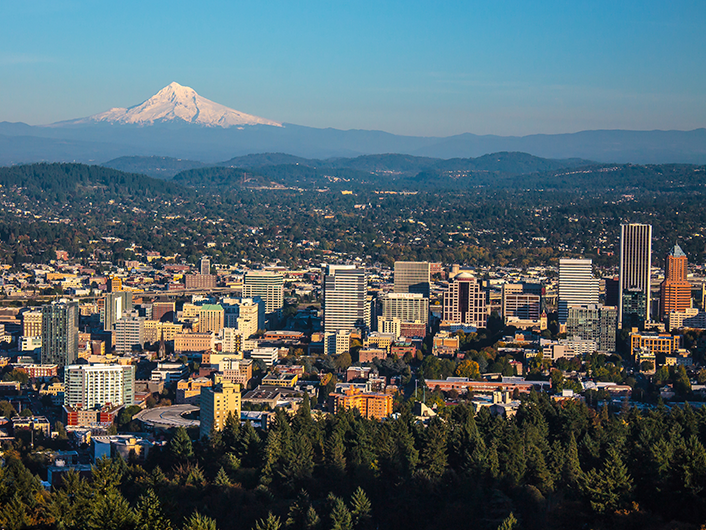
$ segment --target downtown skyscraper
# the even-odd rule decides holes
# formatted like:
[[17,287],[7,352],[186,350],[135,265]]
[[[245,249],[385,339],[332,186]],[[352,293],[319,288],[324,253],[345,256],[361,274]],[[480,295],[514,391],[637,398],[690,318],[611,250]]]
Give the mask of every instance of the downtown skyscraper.
[[634,224],[621,224],[619,287],[619,327],[644,325],[644,322],[649,321],[651,295],[650,291],[651,249],[652,226],[647,224]]
[[567,322],[569,305],[598,305],[600,280],[593,276],[592,259],[560,259],[559,266],[558,309],[559,322],[563,324]]
[[79,311],[77,302],[53,302],[42,307],[42,341],[41,364],[56,364],[61,367],[75,363],[78,358],[78,333]]
[[367,282],[365,269],[350,265],[328,265],[324,279],[323,313],[324,317],[324,331],[328,333],[335,333],[339,331],[348,331],[358,328],[370,328],[370,307],[367,302]]

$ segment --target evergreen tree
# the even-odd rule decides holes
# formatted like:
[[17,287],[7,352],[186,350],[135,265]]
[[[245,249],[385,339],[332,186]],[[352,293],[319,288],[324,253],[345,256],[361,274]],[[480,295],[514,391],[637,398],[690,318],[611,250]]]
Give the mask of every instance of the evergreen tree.
[[610,513],[627,505],[631,498],[634,487],[631,477],[627,474],[627,469],[617,451],[611,447],[608,451],[608,456],[600,472],[594,469],[585,474],[584,487],[584,493],[587,497],[593,510],[598,513]]
[[305,434],[296,434],[292,443],[284,456],[284,461],[282,473],[286,480],[291,486],[311,478],[314,469],[313,450],[310,442],[308,438]]
[[85,524],[84,526],[86,530],[131,530],[134,524],[134,515],[127,501],[116,487],[109,487],[105,492],[95,496],[87,506],[89,511],[84,515],[85,519]]
[[350,509],[353,520],[354,526],[358,529],[364,528],[370,520],[372,509],[372,507],[369,499],[362,488],[358,487],[354,492],[351,498],[350,504],[351,508]]
[[279,530],[281,527],[280,517],[275,516],[269,511],[267,518],[259,520],[254,526],[254,530]]
[[339,432],[336,429],[329,437],[325,445],[324,456],[327,472],[333,482],[340,481],[345,474],[346,466],[345,449],[342,438]]
[[168,530],[172,529],[171,521],[167,518],[162,509],[160,500],[152,489],[148,489],[146,493],[141,496],[138,500],[137,505],[134,511],[135,530],[151,530],[155,529]]
[[518,528],[518,521],[515,517],[512,511],[508,516],[508,517],[504,519],[500,526],[499,525],[498,530],[513,530]]
[[438,417],[434,417],[430,422],[424,433],[424,441],[421,456],[421,465],[432,479],[437,479],[441,477],[445,471],[447,463],[446,442],[446,430],[442,421]]
[[223,467],[220,467],[218,472],[215,478],[214,484],[218,486],[229,486],[232,484],[230,479],[228,475],[225,471]]
[[305,519],[304,528],[306,530],[317,530],[320,525],[320,517],[312,505],[307,510]]
[[241,428],[240,437],[236,453],[241,460],[242,465],[245,467],[256,467],[258,464],[261,441],[255,430],[248,420]]
[[565,485],[571,488],[577,488],[580,482],[582,476],[582,472],[579,459],[578,447],[573,432],[572,432],[567,443],[565,454],[566,455],[562,472],[562,478]]
[[168,479],[160,467],[156,466],[152,471],[149,478],[148,482],[151,488],[157,491],[166,483]]
[[63,477],[62,486],[56,489],[52,497],[49,512],[54,519],[57,527],[61,530],[76,527],[80,518],[88,509],[88,487],[85,481],[81,480],[77,471],[71,469]]
[[260,482],[265,485],[269,484],[272,480],[278,465],[279,460],[282,454],[282,447],[280,431],[272,429],[268,431],[264,449],[263,464]]
[[192,443],[185,428],[183,427],[178,427],[168,445],[168,453],[174,463],[178,463],[190,460],[194,455]]
[[345,504],[342,499],[332,494],[329,494],[328,501],[330,508],[330,526],[331,530],[353,530],[351,513]]
[[288,516],[285,522],[285,526],[288,528],[297,530],[306,528],[306,519],[309,508],[311,508],[311,503],[309,495],[305,490],[301,490],[294,501],[290,506],[288,512]]
[[227,452],[236,452],[239,445],[241,434],[240,418],[236,418],[232,412],[229,412],[222,430],[221,438]]
[[124,461],[119,456],[114,458],[103,457],[96,461],[92,469],[91,489],[96,492],[105,493],[110,490],[118,488],[121,483],[123,475]]
[[527,469],[525,475],[525,480],[529,483],[535,486],[544,494],[552,491],[553,487],[553,479],[548,469],[542,452],[535,446],[531,445],[527,450]]
[[5,503],[0,511],[0,523],[3,529],[12,530],[19,530],[30,527],[32,524],[32,519],[28,511],[27,507],[23,502],[18,491],[12,498],[9,503]]
[[185,522],[181,530],[217,530],[217,528],[215,519],[202,515],[198,511],[194,511],[191,515]]

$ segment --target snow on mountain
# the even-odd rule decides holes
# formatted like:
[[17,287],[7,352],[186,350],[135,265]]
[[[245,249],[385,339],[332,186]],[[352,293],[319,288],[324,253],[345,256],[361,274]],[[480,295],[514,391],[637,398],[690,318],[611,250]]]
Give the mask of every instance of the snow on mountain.
[[199,95],[191,88],[173,82],[146,101],[138,105],[128,108],[113,108],[108,111],[80,119],[60,123],[63,124],[80,124],[101,122],[119,124],[151,125],[156,123],[182,121],[189,123],[210,127],[228,127],[248,125],[266,125],[282,127],[281,123],[240,112],[209,100]]

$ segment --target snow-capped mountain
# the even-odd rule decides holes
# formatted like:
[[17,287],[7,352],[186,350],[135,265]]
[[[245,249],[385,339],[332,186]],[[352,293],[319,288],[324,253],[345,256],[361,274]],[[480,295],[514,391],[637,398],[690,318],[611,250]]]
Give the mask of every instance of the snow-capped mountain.
[[247,125],[265,125],[282,127],[281,123],[241,112],[214,102],[199,95],[191,88],[173,82],[141,104],[128,108],[113,108],[108,111],[80,119],[61,123],[55,125],[100,123],[146,125],[168,122],[184,122],[209,127],[219,127],[226,128]]

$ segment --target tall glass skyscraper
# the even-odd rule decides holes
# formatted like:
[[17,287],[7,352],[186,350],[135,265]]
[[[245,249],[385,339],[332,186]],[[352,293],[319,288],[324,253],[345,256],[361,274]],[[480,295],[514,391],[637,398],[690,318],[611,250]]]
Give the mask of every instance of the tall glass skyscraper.
[[593,276],[592,259],[560,259],[559,264],[558,312],[559,322],[563,324],[567,322],[569,305],[596,305],[599,301],[599,290],[600,280]]
[[370,328],[370,308],[367,302],[367,289],[366,270],[352,265],[328,265],[324,281],[324,297],[323,302],[324,328],[325,332],[347,331],[363,327]]
[[61,367],[75,363],[78,357],[78,329],[79,315],[78,304],[74,302],[54,302],[42,307],[42,341],[41,364],[56,364]]
[[423,297],[429,298],[430,294],[430,262],[414,262],[396,261],[394,265],[394,293],[415,293],[422,294]]
[[[620,256],[619,299],[619,328],[624,326],[626,318],[634,322],[641,322],[648,321],[650,316],[650,294],[651,246],[652,226],[647,224],[622,224],[621,229]],[[644,304],[639,305],[639,314],[626,311],[629,307],[625,300],[626,296],[632,301],[640,292],[644,300]]]

